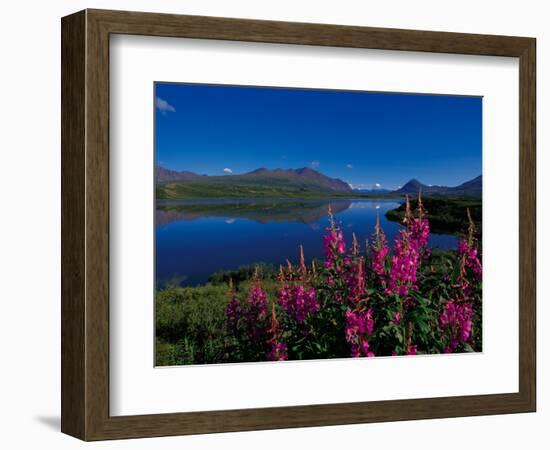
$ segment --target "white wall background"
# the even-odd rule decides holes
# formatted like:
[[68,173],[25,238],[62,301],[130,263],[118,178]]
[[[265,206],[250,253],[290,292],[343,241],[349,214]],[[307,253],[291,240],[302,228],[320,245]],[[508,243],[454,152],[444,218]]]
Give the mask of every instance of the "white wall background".
[[54,0],[46,2],[20,0],[4,4],[0,18],[2,64],[0,70],[0,133],[0,188],[2,205],[0,224],[0,343],[2,362],[0,377],[0,443],[3,448],[80,448],[86,445],[59,432],[60,396],[60,17],[86,7],[342,24],[496,34],[535,36],[538,40],[538,243],[538,413],[533,414],[422,421],[184,437],[148,439],[90,444],[97,448],[190,448],[305,448],[380,447],[416,449],[513,448],[547,448],[550,443],[547,427],[550,422],[550,390],[547,385],[550,360],[549,332],[543,328],[549,323],[548,308],[543,300],[550,294],[550,285],[544,278],[550,267],[550,241],[544,231],[550,227],[549,199],[550,189],[550,156],[542,150],[550,146],[550,133],[545,125],[550,119],[550,36],[547,2],[531,0],[515,1],[492,0],[451,2],[402,0],[385,2],[305,0],[280,0],[273,2],[246,0],[133,0]]

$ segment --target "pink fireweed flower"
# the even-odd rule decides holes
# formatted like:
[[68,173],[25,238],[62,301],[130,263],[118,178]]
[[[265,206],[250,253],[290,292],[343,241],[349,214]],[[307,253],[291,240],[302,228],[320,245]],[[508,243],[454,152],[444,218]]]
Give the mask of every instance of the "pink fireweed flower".
[[288,359],[287,349],[287,345],[279,340],[279,324],[276,315],[275,307],[273,304],[272,307],[271,325],[268,333],[272,336],[266,343],[270,345],[270,349],[266,355],[267,359],[271,361],[280,361]]
[[439,318],[439,326],[441,330],[449,335],[450,339],[445,351],[447,353],[453,352],[458,346],[461,343],[467,342],[471,334],[472,328],[472,320],[473,314],[472,305],[469,303],[459,303],[450,299],[445,304]]
[[416,289],[417,276],[417,272],[420,260],[417,241],[412,241],[408,230],[401,230],[399,235],[395,242],[394,249],[394,253],[391,259],[391,266],[388,284],[386,291],[387,294],[395,294],[400,296],[404,296],[408,295],[409,291]]
[[399,324],[401,321],[401,314],[400,312],[396,312],[394,315],[392,320],[390,320],[390,324]]
[[386,258],[388,254],[389,250],[387,244],[386,237],[380,225],[379,212],[377,207],[376,214],[376,219],[375,232],[373,237],[372,256],[372,269],[376,274],[380,276],[385,275],[386,270],[385,265]]
[[408,195],[406,201],[405,223],[410,232],[410,240],[416,242],[418,249],[424,248],[428,243],[430,231],[429,222],[425,217],[427,212],[423,205],[421,192],[419,190],[416,210],[418,217],[413,216]]
[[250,338],[254,341],[257,341],[263,337],[265,333],[265,329],[263,323],[267,315],[267,296],[265,291],[262,287],[257,268],[253,280],[248,299],[248,303],[246,309],[246,320]]
[[291,273],[286,277],[284,272],[281,267],[279,278],[280,287],[277,294],[278,302],[286,313],[298,323],[302,323],[312,314],[318,311],[320,307],[317,297],[315,288],[305,285],[303,279],[297,282],[288,281],[291,277]]
[[360,302],[368,300],[368,294],[366,288],[366,281],[364,271],[364,260],[362,256],[352,263],[351,269],[351,273],[349,274],[347,283],[348,285],[348,299],[351,304],[357,304]]
[[482,280],[482,265],[479,256],[478,248],[475,242],[474,235],[476,231],[475,225],[470,212],[469,208],[466,210],[469,224],[468,227],[468,239],[459,241],[457,252],[462,259],[464,269],[470,269],[476,280]]
[[406,355],[416,355],[417,353],[417,345],[409,345],[407,349]]
[[275,342],[271,347],[269,351],[266,356],[269,361],[283,361],[288,359],[288,351],[286,343],[282,342]]
[[482,265],[479,258],[477,246],[474,243],[470,244],[465,240],[460,240],[458,244],[457,252],[459,256],[463,259],[465,267],[471,270],[474,276],[478,280],[482,280]]
[[297,322],[300,323],[304,322],[309,316],[319,310],[320,306],[316,296],[316,290],[312,287],[306,287],[302,285],[298,285],[290,287],[287,285],[280,288],[278,292],[278,299],[279,303],[285,312]]
[[341,266],[338,262],[346,252],[346,247],[342,231],[335,223],[330,205],[328,211],[330,226],[326,228],[328,233],[324,237],[325,268],[330,270],[335,269],[339,272],[342,270]]
[[413,215],[410,203],[409,194],[406,194],[406,202],[405,207],[406,205],[405,212],[403,222],[408,227],[413,218]]
[[422,248],[426,246],[428,242],[430,233],[429,223],[427,219],[413,218],[409,225],[410,231],[411,240],[415,240],[418,244],[418,248]]
[[350,344],[351,357],[360,357],[364,356],[369,357],[374,356],[374,353],[370,350],[367,338],[372,334],[374,326],[374,322],[371,309],[354,310],[354,312],[348,308],[346,312],[345,337],[347,342]]
[[378,275],[385,275],[385,261],[389,251],[389,247],[385,246],[379,249],[374,249],[372,252],[372,268],[374,272]]
[[251,288],[249,298],[249,303],[252,308],[256,310],[258,317],[265,317],[267,312],[267,297],[266,293],[261,286],[262,285],[257,284]]

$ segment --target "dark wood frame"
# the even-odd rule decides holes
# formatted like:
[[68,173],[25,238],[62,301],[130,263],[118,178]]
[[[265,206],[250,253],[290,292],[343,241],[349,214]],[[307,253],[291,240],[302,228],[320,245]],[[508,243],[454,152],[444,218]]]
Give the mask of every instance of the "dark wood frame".
[[[532,38],[281,22],[99,10],[87,10],[62,18],[62,422],[63,432],[85,440],[95,440],[253,430],[525,412],[536,410],[536,253],[535,66],[536,40]],[[520,256],[519,261],[519,393],[350,403],[204,412],[198,412],[114,417],[109,415],[109,68],[109,35],[117,33],[126,34],[359,48],[519,57],[520,93],[519,109],[520,121],[519,158],[520,162],[519,217]]]

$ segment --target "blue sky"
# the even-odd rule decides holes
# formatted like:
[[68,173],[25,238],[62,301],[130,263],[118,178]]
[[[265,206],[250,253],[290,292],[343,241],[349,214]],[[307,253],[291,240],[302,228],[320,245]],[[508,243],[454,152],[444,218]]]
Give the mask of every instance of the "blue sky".
[[311,167],[329,176],[339,178],[357,187],[380,187],[394,189],[414,177],[425,183],[454,186],[480,175],[482,171],[482,99],[478,97],[381,93],[367,92],[166,83],[155,83],[155,110],[156,128],[155,137],[156,163],[172,170],[186,170],[206,175],[240,174],[262,167],[273,169]]

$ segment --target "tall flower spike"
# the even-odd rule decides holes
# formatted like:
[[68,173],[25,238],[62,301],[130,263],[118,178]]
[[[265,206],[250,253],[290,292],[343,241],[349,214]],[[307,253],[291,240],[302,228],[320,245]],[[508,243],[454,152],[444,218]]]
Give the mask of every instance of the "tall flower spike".
[[273,343],[277,340],[277,336],[279,328],[279,324],[276,315],[275,306],[276,305],[272,304],[271,319],[270,329],[268,331],[272,336],[270,340],[268,340],[268,343]]
[[418,214],[419,219],[422,220],[424,216],[427,212],[424,207],[422,201],[422,194],[421,189],[419,189],[418,196],[418,204],[417,208]]
[[406,206],[405,213],[403,221],[407,226],[412,222],[413,216],[410,203],[409,194],[406,194]]
[[358,256],[360,250],[359,247],[358,241],[356,236],[355,233],[352,233],[352,252],[353,256]]
[[280,265],[279,268],[279,273],[278,278],[280,282],[283,282],[285,280],[285,276],[284,271],[282,265]]
[[[379,208],[377,206],[376,213],[376,221],[374,237],[374,242],[372,248],[372,270],[381,277],[385,274],[385,265],[386,257],[388,253],[389,249],[387,243],[385,235],[380,224],[379,212]],[[368,247],[368,241],[367,243],[367,249]]]
[[303,247],[304,246],[300,245],[300,270],[302,277],[306,277],[305,276],[307,273],[307,269],[305,264],[305,260]]
[[331,228],[332,229],[334,229],[335,225],[334,220],[334,218],[331,205],[329,203],[327,213],[328,215]]
[[257,266],[256,268],[252,284],[249,295],[249,303],[256,311],[258,318],[265,317],[267,310],[267,295],[265,291],[262,286],[259,274],[259,270]]
[[366,288],[364,273],[364,259],[361,255],[354,263],[352,268],[353,272],[350,277],[348,281],[349,297],[349,301],[353,304],[358,304],[362,301],[368,300],[368,296]]
[[289,276],[292,272],[292,264],[287,258],[287,267],[289,272]]
[[469,246],[472,246],[474,242],[474,235],[476,230],[475,225],[472,218],[471,213],[469,208],[467,208],[467,215],[469,224],[468,227],[468,242]]
[[279,340],[279,324],[276,317],[275,307],[273,303],[272,307],[271,322],[271,326],[268,332],[271,336],[267,341],[267,342],[271,347],[266,356],[268,360],[275,361],[280,361],[288,359],[287,349],[287,345]]
[[382,228],[380,224],[379,209],[377,206],[376,211],[376,215],[375,236],[375,248],[379,249],[386,244],[386,237]]

